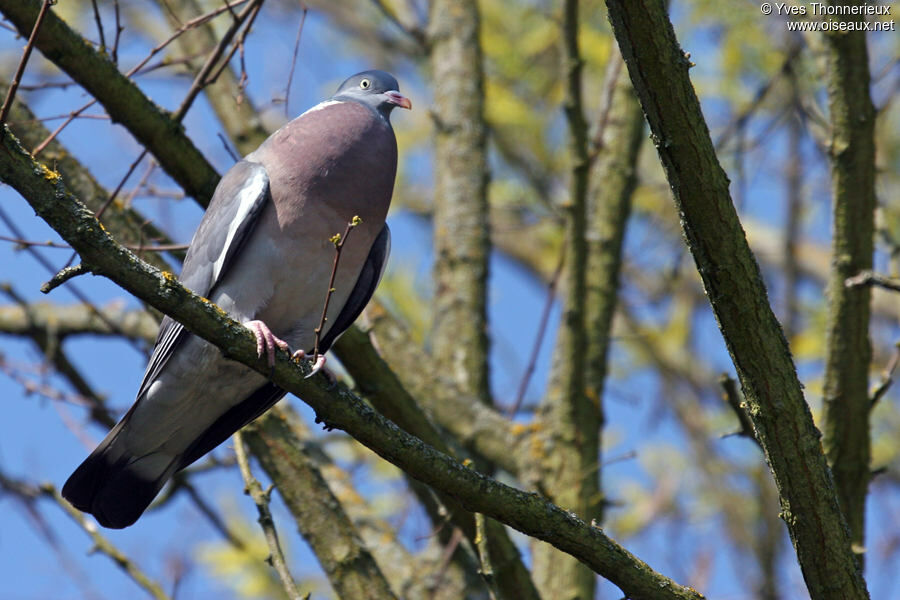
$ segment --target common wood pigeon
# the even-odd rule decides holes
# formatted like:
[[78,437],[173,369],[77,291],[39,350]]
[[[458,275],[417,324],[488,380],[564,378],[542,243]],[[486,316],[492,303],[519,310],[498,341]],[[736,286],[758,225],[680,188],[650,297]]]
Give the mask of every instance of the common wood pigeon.
[[[394,107],[411,108],[411,101],[400,93],[395,77],[375,69],[352,76],[332,96],[282,127],[223,176],[191,243],[180,278],[183,284],[217,304],[256,333],[260,358],[265,352],[273,365],[275,346],[312,351],[332,270],[335,246],[330,237],[343,232],[355,215],[363,221],[346,237],[318,350],[323,353],[358,316],[371,297],[381,277],[390,248],[390,233],[385,221],[391,199],[397,164],[397,144],[389,118]],[[173,474],[194,462],[276,403],[286,392],[243,364],[227,360],[217,348],[190,333],[167,316],[163,321],[134,405],[66,482],[61,494],[79,510],[93,514],[103,527],[122,528],[134,523]]]

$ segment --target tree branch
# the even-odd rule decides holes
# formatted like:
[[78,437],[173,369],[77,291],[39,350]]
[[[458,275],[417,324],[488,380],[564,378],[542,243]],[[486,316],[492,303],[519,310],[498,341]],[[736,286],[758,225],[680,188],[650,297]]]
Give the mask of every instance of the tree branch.
[[105,554],[122,569],[125,573],[151,596],[157,600],[170,600],[169,596],[165,594],[161,586],[144,573],[134,562],[97,531],[97,526],[86,518],[83,514],[66,501],[52,485],[43,485],[40,490],[44,495],[53,499],[91,538],[94,544],[94,550]]
[[[246,95],[232,69],[230,67],[223,70],[215,82],[205,87],[205,95],[223,127],[241,155],[245,155],[256,149],[268,136],[258,112]],[[219,39],[214,27],[211,23],[204,23],[196,28],[194,35],[178,37],[178,43],[185,57],[205,54],[208,48],[213,47]],[[158,0],[159,5],[165,4],[170,10],[162,10],[174,28],[203,12],[198,0]]]
[[303,536],[307,540],[339,598],[395,599],[388,582],[338,500],[333,494],[319,471],[304,451],[304,446],[285,419],[278,415],[270,414],[249,426],[246,431],[247,443],[279,491]]
[[233,436],[233,440],[239,469],[245,485],[245,491],[253,500],[256,505],[258,513],[258,521],[262,529],[270,551],[268,561],[276,571],[290,600],[299,600],[301,596],[293,577],[287,565],[269,507],[270,491],[264,491],[260,483],[252,474],[241,431],[237,431]]
[[631,211],[632,196],[636,183],[637,162],[644,135],[644,118],[631,85],[625,66],[618,49],[614,48],[608,65],[604,88],[612,91],[604,104],[602,128],[596,138],[596,154],[591,176],[591,187],[588,194],[587,239],[588,249],[586,283],[586,330],[588,335],[586,357],[586,387],[590,401],[597,407],[597,488],[590,513],[599,522],[603,522],[603,498],[600,472],[602,443],[599,437],[605,424],[604,395],[609,353],[612,342],[613,320],[618,302],[619,284],[626,227]]
[[434,122],[434,244],[435,248],[432,353],[448,370],[462,391],[479,398],[486,404],[491,404],[488,358],[490,341],[487,334],[487,286],[490,248],[487,191],[488,180],[484,112],[484,78],[479,33],[480,20],[478,3],[474,0],[436,0],[430,3],[428,32],[429,61],[432,73],[434,105],[433,115],[439,115],[440,122]]
[[711,305],[742,384],[751,419],[778,486],[782,509],[812,599],[868,597],[866,586],[851,549],[850,538],[808,405],[805,401],[784,335],[771,309],[759,269],[747,243],[728,191],[728,180],[717,159],[699,103],[688,76],[689,62],[680,48],[661,0],[628,1],[606,0],[613,29],[648,122],[679,211],[687,244],[694,258]]
[[[498,412],[483,404],[478,397],[464,393],[429,356],[422,353],[401,323],[396,319],[375,298],[365,310],[365,323],[352,326],[335,344],[334,351],[355,378],[366,394],[374,393],[373,388],[388,396],[392,391],[405,388],[439,426],[448,432],[471,453],[484,457],[492,463],[514,475],[519,475],[522,470],[520,450],[528,444],[527,428],[512,424]],[[392,403],[397,411],[406,405],[395,396]],[[409,426],[403,425],[410,431],[419,431]],[[383,367],[385,361],[390,368]]]
[[[862,564],[865,532],[865,506],[870,474],[871,453],[869,375],[872,352],[869,331],[871,288],[867,286],[847,287],[844,281],[860,272],[871,269],[873,264],[875,220],[875,111],[869,92],[870,81],[865,33],[860,31],[825,32],[831,141],[829,152],[831,161],[833,221],[832,259],[827,291],[828,307],[826,328],[824,390],[824,449],[833,473],[840,503],[849,526],[854,550]],[[837,19],[852,20],[849,15]]]
[[[90,208],[95,212],[107,206],[100,221],[124,244],[137,246],[149,239],[167,244],[172,242],[168,236],[151,224],[145,216],[121,203],[109,203],[109,193],[96,180],[87,168],[78,161],[58,140],[54,139],[45,148],[42,154],[42,159],[53,164],[55,168],[65,180],[67,186]],[[24,146],[33,148],[47,138],[50,134],[24,102],[16,100],[13,104],[10,116],[9,128],[20,140]],[[144,255],[144,260],[163,270],[171,270],[170,265],[155,252]],[[175,250],[171,253],[178,258],[183,257],[184,252]],[[0,81],[0,94],[6,86]]]
[[[568,507],[587,521],[599,516],[599,445],[600,415],[599,408],[586,393],[587,340],[587,201],[590,172],[588,132],[582,97],[582,77],[583,61],[578,43],[579,23],[579,0],[566,0],[563,4],[562,27],[562,69],[565,76],[565,97],[563,106],[568,130],[569,189],[567,198],[564,249],[566,265],[563,271],[560,290],[563,301],[563,312],[552,357],[551,379],[545,401],[542,405],[539,422],[545,447],[553,451],[542,451],[535,463],[535,480],[556,504]],[[571,598],[594,598],[597,578],[582,564],[548,546],[538,546],[533,554],[535,579],[543,595]]]
[[[367,334],[353,326],[341,338],[336,348],[339,358],[353,376],[360,390],[380,413],[440,452],[453,456],[453,451],[427,417],[418,404],[375,350]],[[504,597],[526,600],[539,598],[530,574],[522,561],[518,550],[503,527],[491,519],[486,521],[486,542],[496,568],[493,583],[503,592]],[[478,547],[478,534],[472,514],[464,510],[455,499],[440,493],[438,499],[445,509],[443,519],[448,519],[462,531],[473,547]],[[491,410],[473,397],[468,401],[485,411]],[[424,505],[435,504],[429,498],[425,498],[414,488]],[[457,419],[462,419],[462,415],[457,414]]]

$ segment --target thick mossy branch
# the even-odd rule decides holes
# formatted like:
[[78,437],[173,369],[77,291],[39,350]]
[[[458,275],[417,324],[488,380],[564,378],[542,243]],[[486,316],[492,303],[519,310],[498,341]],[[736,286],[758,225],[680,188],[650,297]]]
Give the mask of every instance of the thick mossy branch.
[[871,288],[867,286],[849,287],[844,284],[847,279],[871,269],[873,264],[875,221],[875,111],[869,92],[870,80],[865,32],[852,31],[825,33],[829,106],[832,137],[829,151],[831,165],[833,230],[831,270],[827,288],[828,308],[826,331],[824,394],[824,447],[835,481],[841,505],[850,528],[853,543],[859,552],[864,545],[865,502],[870,478],[870,424],[869,370],[872,354],[869,332]]
[[[206,207],[219,180],[219,175],[186,135],[181,125],[143,94],[136,84],[122,74],[114,63],[98,51],[51,10],[47,15],[36,40],[36,46],[45,57],[69,75],[103,105],[113,121],[123,124],[140,143],[152,153],[162,167],[185,191]],[[42,3],[37,0],[0,0],[0,11],[24,36],[29,33]]]
[[763,447],[779,491],[783,517],[788,526],[810,594],[814,599],[837,598],[868,598],[866,586],[851,549],[849,532],[838,503],[837,496],[812,416],[803,394],[783,332],[769,305],[766,290],[729,194],[728,179],[718,162],[698,100],[687,74],[691,64],[680,48],[662,0],[606,0],[614,32],[648,122],[679,211],[685,236],[739,377],[759,441]]
[[172,274],[158,271],[115,242],[83,205],[67,191],[57,175],[32,159],[8,130],[3,132],[0,153],[0,179],[18,189],[36,212],[76,249],[93,272],[108,277],[123,288],[184,324],[188,330],[219,347],[227,356],[270,376],[273,382],[301,398],[314,409],[321,420],[352,435],[357,440],[420,481],[451,496],[469,511],[479,512],[570,553],[621,588],[629,597],[655,599],[701,599],[701,594],[676,583],[653,570],[599,530],[540,497],[500,483],[466,467],[399,428],[341,386],[330,386],[322,377],[304,380],[309,365],[294,363],[286,352],[278,351],[273,369],[257,356],[255,335],[214,305],[183,287]]

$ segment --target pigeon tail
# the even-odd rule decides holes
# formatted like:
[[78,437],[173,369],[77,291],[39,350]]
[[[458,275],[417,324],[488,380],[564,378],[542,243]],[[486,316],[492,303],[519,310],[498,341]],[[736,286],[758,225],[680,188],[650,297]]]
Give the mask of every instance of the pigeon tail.
[[256,390],[244,400],[227,411],[214,422],[186,448],[175,454],[156,451],[137,457],[126,451],[120,433],[129,423],[133,409],[120,421],[95,450],[75,471],[63,486],[62,495],[79,510],[92,514],[103,527],[119,529],[132,525],[141,515],[173,474],[191,464],[223,442],[233,433],[259,416],[285,395],[285,391],[272,383],[267,383]]
[[62,489],[62,496],[79,510],[94,515],[99,524],[107,528],[120,529],[132,525],[143,513],[173,473],[180,457],[167,456],[157,452],[141,457],[131,456],[118,446],[123,445],[117,434],[127,421],[127,417],[117,425],[97,448],[75,471],[68,479]]

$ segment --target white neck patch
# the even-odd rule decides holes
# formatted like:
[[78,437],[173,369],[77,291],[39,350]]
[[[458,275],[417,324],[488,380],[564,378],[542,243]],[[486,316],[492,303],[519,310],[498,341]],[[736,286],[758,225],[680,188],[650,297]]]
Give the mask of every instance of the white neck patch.
[[322,109],[332,105],[343,103],[343,101],[339,100],[326,100],[312,107],[299,116],[303,116],[308,114]]

